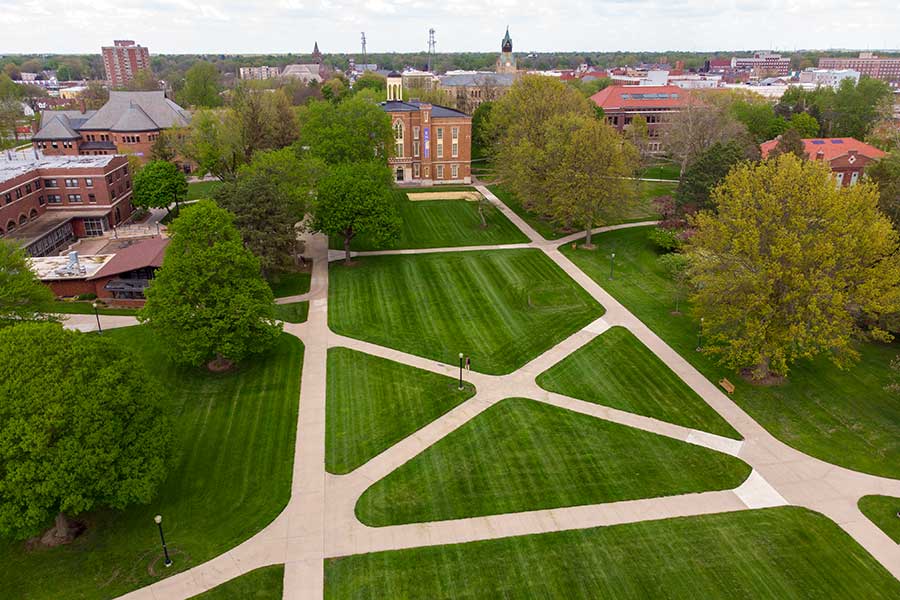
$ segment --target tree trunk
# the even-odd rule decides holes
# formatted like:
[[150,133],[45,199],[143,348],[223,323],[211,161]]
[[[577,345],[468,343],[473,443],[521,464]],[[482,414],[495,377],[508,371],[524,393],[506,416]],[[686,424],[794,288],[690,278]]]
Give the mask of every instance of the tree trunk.
[[585,231],[585,248],[589,249],[593,247],[592,242],[592,231],[590,227],[588,227]]
[[43,546],[54,547],[71,542],[78,532],[65,514],[61,511],[55,518],[54,526],[44,533],[40,541]]
[[59,512],[55,519],[55,535],[56,537],[65,539],[69,537],[70,533],[70,523],[64,512]]
[[485,216],[484,211],[484,207],[480,204],[478,208],[483,228],[487,228],[487,225]]
[[350,246],[353,235],[352,233],[345,232],[344,237],[345,263],[347,265],[351,264],[351,251]]

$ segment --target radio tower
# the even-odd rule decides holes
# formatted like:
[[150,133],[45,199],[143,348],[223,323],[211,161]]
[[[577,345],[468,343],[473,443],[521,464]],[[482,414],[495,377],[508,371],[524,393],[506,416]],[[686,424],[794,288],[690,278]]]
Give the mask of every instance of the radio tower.
[[[363,57],[363,65],[367,65],[366,41],[365,32],[361,32],[361,45]],[[366,66],[363,66],[364,71],[365,70]]]
[[435,38],[435,31],[434,27],[429,29],[428,50],[428,71],[432,73],[436,43]]

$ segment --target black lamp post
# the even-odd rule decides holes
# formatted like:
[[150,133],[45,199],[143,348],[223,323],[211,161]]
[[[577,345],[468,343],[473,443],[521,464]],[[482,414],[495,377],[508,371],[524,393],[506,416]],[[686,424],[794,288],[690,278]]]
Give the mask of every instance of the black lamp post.
[[170,567],[173,563],[168,554],[167,547],[164,536],[163,532],[162,523],[162,515],[155,515],[154,520],[158,526],[160,536],[165,558],[165,566]]
[[464,356],[463,353],[459,353],[459,383],[458,390],[464,390],[463,379],[463,360]]
[[99,301],[95,300],[92,305],[95,311],[95,315],[98,327],[98,333],[102,333],[102,329],[100,320],[99,315],[99,309],[100,305]]
[[610,270],[609,279],[613,279],[614,271],[614,264],[615,254],[613,251],[610,256]]
[[698,329],[698,339],[696,351],[700,352],[702,348],[702,340],[703,326],[704,318],[701,316]]

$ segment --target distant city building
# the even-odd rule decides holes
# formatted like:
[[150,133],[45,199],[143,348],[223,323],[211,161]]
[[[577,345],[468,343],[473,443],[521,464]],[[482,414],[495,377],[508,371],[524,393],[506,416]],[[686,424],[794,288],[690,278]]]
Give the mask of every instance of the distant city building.
[[281,77],[286,78],[298,79],[306,83],[314,82],[322,82],[323,78],[321,64],[309,63],[307,64],[297,64],[287,65],[281,73]]
[[439,81],[434,74],[428,71],[423,71],[412,69],[407,69],[402,74],[402,80],[403,88],[407,90],[432,90],[436,88],[439,83]]
[[[863,175],[865,169],[869,164],[878,160],[885,156],[885,152],[873,146],[852,138],[835,138],[815,139],[803,139],[805,151],[809,160],[820,160],[828,164],[839,184],[846,186],[855,185]],[[761,145],[761,154],[764,159],[774,150],[779,140],[775,139],[766,142]]]
[[0,236],[17,243],[33,256],[44,256],[57,253],[79,238],[99,236],[128,218],[132,211],[131,199],[132,185],[127,156],[119,155],[104,156],[57,156],[27,159],[0,160]]
[[779,54],[764,52],[757,52],[751,57],[733,57],[731,60],[731,68],[741,70],[748,70],[758,77],[773,76],[771,75],[782,76],[789,75],[791,70],[791,60],[787,57],[783,57]]
[[39,73],[25,72],[20,72],[20,80],[24,83],[31,83],[37,80],[39,76]]
[[819,58],[819,69],[851,69],[857,71],[862,75],[892,83],[892,87],[900,87],[900,58],[896,57],[890,58],[881,58],[869,52],[864,52],[855,58]]
[[[82,111],[78,110],[44,111],[41,117],[41,128],[33,138],[34,149],[45,155],[92,155],[133,154],[148,160],[152,146],[164,129],[187,127],[192,119],[188,112],[166,97],[162,91],[111,91],[108,102],[99,110]],[[183,168],[189,169],[188,164],[182,164]]]
[[277,78],[280,76],[280,71],[277,67],[263,66],[257,67],[241,67],[239,70],[239,77],[243,80],[263,80]]
[[501,53],[497,60],[495,70],[498,73],[517,73],[516,59],[513,53],[513,44],[507,27],[506,32],[501,42]]
[[394,153],[388,162],[397,182],[413,182],[423,185],[471,182],[471,117],[460,111],[414,100],[402,101],[402,75],[394,71],[387,77],[387,101],[380,104],[382,109],[389,114],[395,141]]
[[151,69],[149,50],[145,47],[136,44],[131,40],[115,40],[113,46],[102,47],[102,56],[107,80],[112,88],[118,88],[123,87],[133,80],[138,71]]
[[858,83],[861,73],[858,71],[850,69],[806,69],[800,73],[799,78],[800,83],[805,84],[813,84],[817,86],[826,86],[836,89],[840,87],[842,81],[849,79],[853,81],[854,85]]
[[648,149],[653,153],[661,150],[660,134],[662,129],[669,120],[672,114],[679,112],[686,103],[690,93],[674,85],[656,86],[626,85],[612,85],[591,96],[591,100],[599,107],[603,109],[607,122],[620,131],[624,131],[631,123],[635,116],[640,115],[646,120],[650,139]]

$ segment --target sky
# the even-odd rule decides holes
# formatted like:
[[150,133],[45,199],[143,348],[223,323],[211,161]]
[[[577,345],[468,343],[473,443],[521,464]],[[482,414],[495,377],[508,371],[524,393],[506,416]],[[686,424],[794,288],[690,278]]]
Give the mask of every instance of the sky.
[[897,0],[587,0],[441,0],[271,0],[260,2],[217,0],[0,0],[0,53],[97,53],[114,39],[132,39],[149,48],[151,53],[309,53],[316,40],[322,52],[360,53],[360,33],[365,31],[369,53],[426,50],[429,28],[435,28],[438,52],[497,51],[507,24],[517,51],[632,51],[768,49],[784,50],[842,48],[875,49],[900,47],[900,17],[897,12]]

